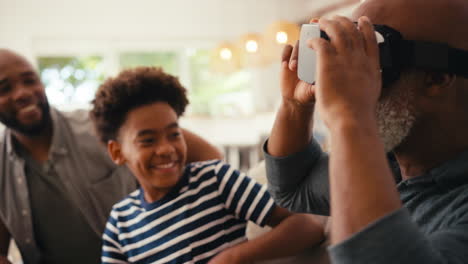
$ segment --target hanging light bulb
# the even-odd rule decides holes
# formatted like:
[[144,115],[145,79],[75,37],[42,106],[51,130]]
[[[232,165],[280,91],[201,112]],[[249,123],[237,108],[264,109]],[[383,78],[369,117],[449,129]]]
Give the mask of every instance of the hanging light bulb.
[[211,68],[214,72],[225,73],[229,73],[237,71],[240,69],[240,58],[238,50],[235,45],[226,42],[220,44],[213,52],[211,56],[210,63]]
[[222,48],[219,53],[220,58],[224,60],[230,60],[232,57],[232,53],[231,49],[224,47],[226,48]]
[[280,31],[276,33],[276,41],[281,44],[286,44],[288,40],[288,35],[287,33],[283,31]]
[[255,40],[248,40],[245,44],[245,48],[247,52],[252,53],[256,53],[258,50],[258,42]]
[[273,23],[267,28],[266,33],[266,41],[268,42],[272,41],[281,44],[294,44],[299,37],[300,31],[299,25],[285,21],[278,21]]
[[240,37],[237,43],[239,48],[242,53],[255,53],[259,52],[262,48],[263,44],[262,36],[256,33],[249,33]]
[[285,44],[294,45],[299,38],[300,28],[298,24],[292,23],[285,21],[278,21],[271,24],[267,29],[265,33],[265,42],[266,54],[269,58],[270,61],[277,61],[281,56],[282,50]]
[[237,43],[240,51],[241,61],[241,65],[245,67],[255,67],[262,66],[266,65],[265,55],[264,57],[265,50],[264,39],[262,35],[255,33],[249,33],[240,37]]

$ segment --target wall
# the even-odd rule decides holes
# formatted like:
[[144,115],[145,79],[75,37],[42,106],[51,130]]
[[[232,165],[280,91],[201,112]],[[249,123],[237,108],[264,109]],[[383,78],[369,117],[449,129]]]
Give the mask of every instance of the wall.
[[62,0],[43,0],[39,1],[29,0],[0,0],[0,46],[15,49],[31,58],[38,52],[46,50],[48,45],[57,46],[60,52],[60,44],[69,43],[79,51],[86,51],[92,43],[109,42],[157,42],[163,46],[181,45],[186,46],[213,44],[221,40],[233,39],[248,31],[262,31],[270,23],[278,19],[296,20],[305,16],[307,12],[304,8],[306,0],[258,0],[254,1],[244,0],[173,0],[169,1],[155,0],[82,0],[78,1]]
[[[302,21],[312,9],[337,0],[255,0],[172,0],[168,1],[156,0],[82,0],[78,1],[64,0],[0,0],[0,47],[13,49],[26,56],[32,61],[38,55],[49,55],[86,54],[93,53],[108,54],[107,58],[116,58],[111,55],[120,50],[145,50],[196,47],[214,48],[220,41],[233,40],[248,32],[263,32],[270,23],[280,19],[294,21]],[[259,103],[257,109],[261,111],[268,109],[278,101],[279,95],[278,79],[279,65],[273,65],[259,69],[252,69],[256,77],[254,95]],[[109,74],[115,74],[118,70],[112,66],[108,66]]]

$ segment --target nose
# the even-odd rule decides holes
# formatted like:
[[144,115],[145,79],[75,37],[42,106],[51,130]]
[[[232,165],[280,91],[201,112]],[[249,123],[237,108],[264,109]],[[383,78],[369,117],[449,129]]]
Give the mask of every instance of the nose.
[[159,144],[158,143],[155,149],[155,154],[158,156],[168,157],[172,156],[175,152],[175,148],[167,139],[163,139]]
[[33,98],[34,90],[29,87],[26,86],[21,84],[17,84],[14,90],[13,98],[14,102],[20,104],[28,104]]

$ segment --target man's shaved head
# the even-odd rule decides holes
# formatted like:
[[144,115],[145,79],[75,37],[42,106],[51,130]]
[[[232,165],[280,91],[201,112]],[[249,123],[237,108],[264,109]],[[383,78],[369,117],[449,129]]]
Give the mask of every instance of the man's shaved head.
[[[406,141],[419,140],[421,136],[421,130],[430,129],[441,124],[421,123],[421,120],[448,120],[448,113],[459,112],[460,115],[467,115],[466,99],[468,99],[468,84],[467,79],[457,76],[450,88],[441,89],[450,100],[443,101],[436,97],[427,97],[427,90],[432,84],[428,83],[426,74],[423,70],[407,69],[402,72],[400,79],[388,88],[382,90],[382,95],[379,101],[377,112],[380,132],[387,150],[395,149]],[[365,0],[354,12],[352,18],[356,20],[363,15],[369,17],[374,24],[380,24],[389,26],[401,32],[404,38],[410,40],[444,43],[456,48],[468,50],[468,1],[462,0]],[[443,125],[449,128],[449,122]],[[433,98],[431,102],[428,98]]]
[[446,43],[454,47],[468,50],[468,27],[466,26],[468,21],[468,1],[464,0],[366,0],[353,12],[353,19],[357,19],[362,16],[368,16],[374,24],[384,24],[396,29],[401,32],[406,39]]
[[50,123],[50,116],[49,107],[45,93],[45,89],[37,73],[31,64],[22,56],[10,50],[0,49],[0,122],[15,131],[28,136],[38,136]]
[[30,66],[31,69],[33,69],[32,65],[29,62],[26,58],[15,52],[7,49],[1,49],[0,47],[0,71],[2,71],[7,67],[11,66],[11,63],[19,63]]

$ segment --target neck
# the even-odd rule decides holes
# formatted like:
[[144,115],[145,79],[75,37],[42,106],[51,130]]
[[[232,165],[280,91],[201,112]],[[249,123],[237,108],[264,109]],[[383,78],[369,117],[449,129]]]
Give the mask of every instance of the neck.
[[457,126],[444,126],[440,125],[429,128],[421,129],[414,127],[412,134],[398,147],[394,151],[395,155],[398,161],[403,180],[420,176],[432,169],[455,157],[468,149],[468,127],[460,127],[460,122]]
[[155,202],[163,198],[166,194],[170,192],[171,188],[167,189],[153,188],[152,187],[146,188],[143,186],[144,193],[144,197],[146,201],[146,202],[151,203]]
[[13,136],[16,140],[32,157],[34,159],[40,162],[43,162],[47,160],[52,141],[53,133],[52,124],[49,124],[46,128],[37,135],[33,136],[26,135],[16,131],[12,132]]

